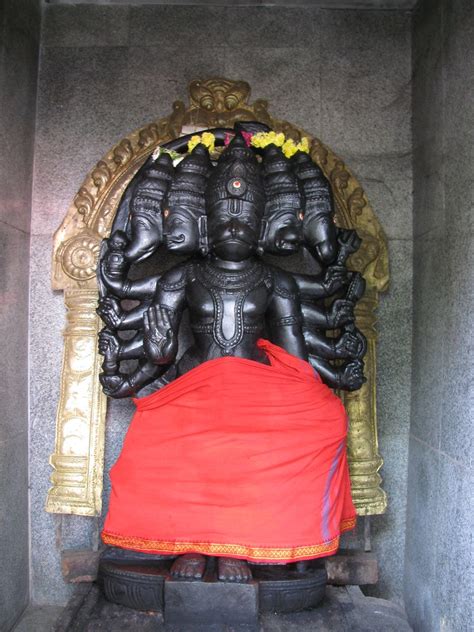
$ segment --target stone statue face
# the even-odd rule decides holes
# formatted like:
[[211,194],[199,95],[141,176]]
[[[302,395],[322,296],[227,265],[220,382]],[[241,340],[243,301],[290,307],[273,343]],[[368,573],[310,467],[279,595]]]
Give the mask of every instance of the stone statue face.
[[160,206],[153,200],[149,200],[145,198],[137,198],[133,204],[131,219],[131,243],[126,251],[127,258],[136,262],[140,261],[148,256],[159,247],[163,239],[163,227]]
[[183,254],[191,254],[197,252],[199,247],[199,234],[198,223],[193,213],[183,207],[179,207],[172,210],[166,209],[163,215],[163,231],[167,249],[173,252]]
[[234,200],[222,200],[219,204],[212,207],[208,216],[208,237],[210,250],[219,258],[229,261],[243,261],[256,252],[260,230],[260,218],[249,205],[236,205]]
[[264,244],[265,251],[272,254],[281,255],[289,255],[297,252],[302,238],[302,229],[301,222],[298,218],[294,210],[289,209],[282,211],[267,219],[267,225],[265,233]]

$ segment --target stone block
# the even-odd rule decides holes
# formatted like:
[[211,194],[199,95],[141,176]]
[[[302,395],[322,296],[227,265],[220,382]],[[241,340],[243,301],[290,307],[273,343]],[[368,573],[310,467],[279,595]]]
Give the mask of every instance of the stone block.
[[225,8],[216,6],[209,7],[203,6],[159,6],[146,6],[130,7],[130,42],[144,46],[160,45],[164,47],[184,50],[189,52],[205,48],[213,48],[219,41],[226,42],[225,23]]
[[29,605],[23,614],[19,622],[14,628],[15,632],[50,632],[56,629],[55,627],[56,623],[61,615],[63,608],[60,606],[37,606]]
[[[268,100],[271,115],[298,125],[317,137],[321,135],[320,113],[321,105],[321,94],[318,70],[319,57],[318,48],[303,48],[292,42],[290,47],[285,41],[277,48],[256,47],[245,49],[237,46],[227,48],[225,52],[225,75],[234,78],[242,78],[249,82],[252,88],[251,101],[261,98]],[[298,60],[295,64],[288,64],[288,59]]]
[[472,315],[474,311],[474,288],[472,278],[472,272],[474,265],[474,241],[471,233],[452,235],[447,241],[446,250],[449,255],[446,277],[446,295],[444,315],[445,321],[445,341],[443,359],[445,377],[442,387],[443,404],[440,437],[440,449],[454,459],[467,466],[473,466],[473,439],[474,393],[472,378],[474,371],[474,333],[472,325]]
[[[251,7],[240,7],[228,8],[225,13],[225,30],[226,40],[231,47],[244,49],[253,48],[278,48],[282,47],[315,48],[319,45],[318,27],[320,19],[320,12],[307,6],[303,7]],[[294,60],[296,67],[299,60],[297,56]]]
[[372,552],[376,555],[379,567],[379,581],[374,585],[366,586],[365,592],[369,595],[378,597],[389,595],[390,599],[398,602],[402,600],[403,582],[403,554],[405,542],[406,496],[407,483],[406,478],[407,461],[408,453],[407,428],[402,433],[379,437],[380,449],[384,464],[380,472],[383,480],[382,487],[387,492],[388,504],[386,514],[371,517],[371,536]]
[[447,139],[453,139],[468,147],[472,146],[473,138],[473,130],[472,123],[474,115],[474,107],[469,89],[470,79],[474,73],[474,56],[470,47],[474,37],[474,23],[472,11],[472,4],[467,0],[458,0],[455,2],[445,3],[446,7],[443,12],[439,11],[443,17],[443,33],[445,90],[444,94],[445,116],[443,120],[444,129]]
[[2,4],[5,18],[5,23],[7,27],[7,31],[14,31],[25,34],[38,42],[40,37],[41,7],[41,2],[38,0],[4,0]]
[[445,188],[443,200],[445,207],[445,229],[447,234],[452,234],[454,237],[469,233],[474,235],[474,220],[472,211],[474,200],[474,185],[472,181],[472,173],[474,166],[474,137],[470,129],[465,131],[463,139],[459,140],[452,138],[447,139],[443,159],[443,179]]
[[474,509],[474,475],[472,467],[468,468],[457,463],[447,456],[440,455],[438,503],[435,526],[436,549],[434,553],[435,578],[432,584],[434,601],[440,614],[440,618],[446,629],[466,631],[472,630],[474,613],[472,606],[473,572],[472,514]]
[[46,5],[43,19],[42,46],[77,47],[93,47],[128,46],[129,7],[86,6],[54,6]]
[[91,582],[97,579],[98,566],[100,554],[100,551],[93,551],[89,549],[84,549],[80,550],[66,550],[62,551],[61,556],[62,573],[65,580],[70,583]]
[[0,314],[1,353],[0,358],[1,375],[0,388],[1,404],[0,443],[5,442],[10,438],[27,431],[28,421],[28,269],[29,235],[16,228],[0,222],[0,266],[2,273],[0,284],[0,297],[2,308]]
[[57,229],[83,180],[98,160],[131,130],[128,112],[130,99],[127,93],[126,68],[126,49],[119,47],[91,47],[82,48],[66,47],[49,47],[44,49],[39,81],[37,126],[36,133],[35,185],[33,191],[32,234],[51,235]]
[[[420,2],[413,16],[413,24],[416,35],[413,40],[413,139],[415,152],[420,148],[426,148],[426,156],[428,159],[442,154],[443,135],[439,123],[443,116],[443,43],[444,39],[441,10],[433,10],[433,2]],[[414,161],[414,169],[417,169],[417,161]]]
[[384,436],[405,434],[407,436],[409,424],[410,404],[410,372],[412,332],[411,319],[412,243],[408,240],[390,240],[389,245],[390,275],[390,286],[388,292],[380,295],[377,329],[378,333],[377,364],[377,378],[378,418],[379,432]]
[[413,180],[417,184],[414,189],[413,200],[413,227],[414,237],[420,237],[432,232],[445,230],[448,224],[445,206],[445,165],[441,157],[436,152],[435,143],[431,141],[422,147],[414,149],[413,160],[414,169]]
[[409,619],[415,630],[430,631],[436,628],[438,606],[434,586],[436,567],[436,526],[438,519],[439,454],[424,443],[412,438],[410,442],[408,481],[407,517],[404,583],[404,595],[406,608],[409,615]]
[[28,34],[23,31],[6,28],[1,52],[0,73],[0,81],[2,88],[0,95],[0,141],[2,145],[2,151],[0,155],[0,220],[25,232],[29,232],[31,212],[31,196],[36,94],[38,61],[38,43]]
[[374,554],[359,550],[352,550],[348,549],[344,550],[340,549],[337,554],[326,558],[325,564],[328,575],[328,583],[336,585],[359,585],[376,584],[378,580],[378,566],[376,557]]
[[3,569],[0,578],[0,630],[10,630],[28,603],[29,566],[28,553],[28,439],[26,428],[22,433],[18,433],[7,440],[0,442],[0,523],[1,527],[0,554]]
[[165,581],[165,621],[167,627],[181,629],[185,626],[189,627],[193,625],[248,626],[250,632],[256,631],[258,627],[258,586],[256,582],[252,582],[245,584],[236,584],[214,581],[209,582],[177,581]]
[[412,414],[411,430],[412,434],[435,448],[439,448],[441,422],[443,411],[443,390],[446,379],[444,356],[447,314],[446,310],[448,306],[446,299],[447,285],[447,261],[446,238],[441,230],[435,230],[414,241],[414,291],[416,298],[413,317],[413,355]]
[[411,101],[411,66],[409,36],[409,15],[402,13],[339,11],[325,11],[321,13],[321,50],[320,73],[321,79],[323,140],[339,153],[354,152],[365,154],[406,153],[411,151],[410,107]]
[[219,41],[211,41],[193,48],[193,54],[189,55],[189,49],[180,46],[178,36],[173,44],[165,45],[161,42],[145,47],[137,40],[129,49],[127,64],[127,91],[131,96],[128,108],[129,126],[130,131],[162,116],[168,116],[172,111],[172,105],[175,100],[182,100],[187,104],[188,85],[192,80],[214,76],[223,76],[224,72],[224,48]]

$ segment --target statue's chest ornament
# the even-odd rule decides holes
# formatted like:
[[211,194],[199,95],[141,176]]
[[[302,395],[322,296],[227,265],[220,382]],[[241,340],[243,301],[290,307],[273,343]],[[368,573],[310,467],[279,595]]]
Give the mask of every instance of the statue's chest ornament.
[[249,269],[237,272],[220,270],[206,262],[197,268],[197,278],[208,290],[212,298],[214,310],[214,315],[212,327],[212,333],[214,340],[222,350],[224,355],[232,355],[233,349],[241,343],[245,332],[256,330],[255,326],[246,326],[244,322],[244,310],[245,302],[250,293],[262,284],[268,285],[266,270],[259,262],[255,262]]

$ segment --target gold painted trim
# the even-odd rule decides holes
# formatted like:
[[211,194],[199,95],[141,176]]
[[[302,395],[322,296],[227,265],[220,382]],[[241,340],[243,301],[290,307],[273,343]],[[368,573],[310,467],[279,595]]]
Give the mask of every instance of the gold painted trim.
[[[298,141],[305,135],[311,142],[311,156],[320,166],[332,184],[336,205],[337,225],[356,229],[363,239],[362,248],[350,258],[350,266],[363,274],[367,282],[367,291],[356,311],[358,326],[368,338],[369,348],[366,360],[367,383],[356,393],[342,394],[351,421],[348,442],[348,450],[353,496],[358,515],[383,514],[387,503],[378,472],[383,462],[378,452],[376,403],[376,347],[375,312],[378,302],[378,294],[388,288],[388,255],[386,238],[361,186],[347,167],[328,147],[299,127],[272,117],[264,100],[249,103],[250,87],[246,82],[217,78],[191,82],[189,107],[180,101],[175,102],[170,115],[145,126],[123,139],[102,158],[86,177],[54,238],[52,287],[64,291],[68,313],[56,430],[56,447],[50,461],[54,469],[46,509],[51,512],[98,515],[101,508],[106,401],[97,378],[100,367],[95,341],[99,325],[95,310],[98,291],[95,270],[101,240],[109,234],[121,197],[132,177],[150,154],[161,144],[190,131],[212,127],[231,126],[238,120],[254,120],[262,122]],[[90,346],[90,364],[82,375],[74,369],[80,354],[74,341]],[[81,413],[72,433],[71,410]]]
[[55,452],[49,460],[54,470],[51,479],[53,486],[49,492],[46,507],[48,512],[76,514],[93,516],[101,512],[106,402],[105,396],[98,387],[98,378],[102,361],[97,349],[97,335],[101,326],[95,313],[98,297],[96,289],[67,289],[64,294],[67,311],[67,322],[64,334],[64,346],[59,405],[57,410]]
[[[269,547],[203,542],[184,542],[153,540],[137,537],[123,536],[103,531],[101,535],[104,543],[113,546],[150,553],[169,554],[201,553],[207,555],[218,555],[245,558],[251,561],[268,560],[277,560],[294,561],[314,558],[331,555],[336,552],[339,547],[340,535],[328,541],[318,544],[287,547]],[[350,518],[342,521],[340,525],[340,534],[355,527],[357,518]]]

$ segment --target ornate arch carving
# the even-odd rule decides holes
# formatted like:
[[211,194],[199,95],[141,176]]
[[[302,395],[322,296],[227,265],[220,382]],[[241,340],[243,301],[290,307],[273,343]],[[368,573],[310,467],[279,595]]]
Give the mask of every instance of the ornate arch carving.
[[350,266],[363,274],[367,282],[367,292],[356,308],[357,325],[369,339],[366,360],[367,383],[358,392],[342,394],[351,420],[348,444],[354,502],[360,515],[382,514],[386,508],[386,496],[380,487],[381,479],[378,472],[383,462],[378,451],[376,401],[376,344],[375,311],[378,304],[378,294],[388,287],[388,255],[386,238],[361,186],[342,160],[317,138],[291,123],[273,118],[268,111],[268,103],[262,99],[249,104],[250,88],[247,82],[214,78],[191,82],[189,106],[176,100],[169,116],[151,123],[131,133],[108,152],[87,175],[54,237],[52,287],[63,291],[67,312],[60,393],[57,413],[55,451],[50,460],[53,470],[46,508],[50,512],[94,516],[101,512],[106,403],[98,379],[101,361],[95,340],[100,326],[95,311],[98,295],[95,271],[101,240],[108,236],[120,200],[128,184],[148,156],[161,144],[193,130],[232,125],[238,120],[258,120],[297,140],[304,136],[310,139],[312,156],[330,180],[336,203],[336,220],[339,226],[356,229],[363,239],[362,248],[350,259]]

